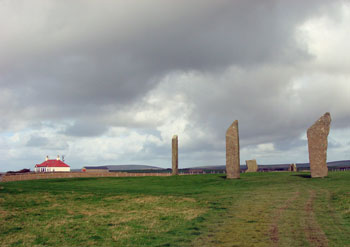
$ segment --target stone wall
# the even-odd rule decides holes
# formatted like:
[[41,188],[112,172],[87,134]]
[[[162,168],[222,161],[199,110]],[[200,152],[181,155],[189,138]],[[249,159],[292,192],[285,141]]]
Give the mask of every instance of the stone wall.
[[87,173],[83,172],[67,172],[63,173],[37,173],[21,174],[3,175],[1,178],[1,182],[19,181],[26,180],[46,179],[63,178],[69,178],[92,177],[132,177],[153,176],[169,176],[172,174],[168,173],[137,173],[115,172],[105,172],[95,173],[91,172]]

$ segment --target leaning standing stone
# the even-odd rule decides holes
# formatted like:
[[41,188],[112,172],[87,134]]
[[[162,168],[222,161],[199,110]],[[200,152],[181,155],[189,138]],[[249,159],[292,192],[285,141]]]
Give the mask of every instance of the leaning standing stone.
[[324,177],[328,175],[328,169],[326,161],[327,161],[327,154],[328,140],[327,140],[330,129],[331,118],[330,113],[327,112],[318,120],[307,130],[308,145],[309,153],[310,168],[311,172],[311,177]]
[[258,168],[256,160],[255,159],[253,160],[246,160],[246,164],[247,168],[246,172],[257,172],[258,170]]
[[172,175],[178,175],[178,136],[176,135],[174,135],[172,139]]
[[240,178],[240,154],[239,141],[238,120],[235,120],[232,124],[227,130],[226,135],[226,168],[227,178],[231,179],[234,178]]

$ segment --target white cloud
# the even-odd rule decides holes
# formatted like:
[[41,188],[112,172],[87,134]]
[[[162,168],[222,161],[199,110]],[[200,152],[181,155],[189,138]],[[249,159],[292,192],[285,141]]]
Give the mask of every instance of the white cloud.
[[345,76],[346,75],[349,80],[350,62],[350,56],[347,52],[350,48],[350,33],[345,30],[350,30],[350,4],[347,2],[343,2],[337,9],[337,15],[333,16],[325,14],[320,16],[317,16],[308,20],[299,27],[299,41],[305,43],[309,51],[314,58],[311,65],[308,69],[320,71],[324,73],[334,74],[337,76],[341,75]]

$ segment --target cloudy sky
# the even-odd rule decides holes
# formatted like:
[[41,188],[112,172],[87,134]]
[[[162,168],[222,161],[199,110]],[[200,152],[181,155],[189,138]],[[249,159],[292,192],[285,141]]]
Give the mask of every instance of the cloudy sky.
[[179,137],[179,166],[225,165],[225,131],[234,120],[239,120],[241,152],[241,162],[254,158],[261,164],[308,162],[306,131],[324,112],[330,112],[332,117],[328,154],[328,161],[350,159],[350,1],[328,1],[179,0],[130,0],[126,1],[106,0],[0,0],[0,171],[32,168],[48,156],[65,155],[66,161],[73,168],[91,165],[142,164],[171,168],[171,138],[176,133]]

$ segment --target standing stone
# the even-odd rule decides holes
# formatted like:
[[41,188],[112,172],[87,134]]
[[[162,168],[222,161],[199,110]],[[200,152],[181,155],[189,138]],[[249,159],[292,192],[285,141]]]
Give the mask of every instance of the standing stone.
[[292,164],[291,163],[288,169],[288,171],[293,172],[297,172],[297,167],[295,163]]
[[328,141],[327,139],[330,129],[331,118],[330,113],[327,112],[318,120],[307,130],[308,145],[311,176],[312,178],[317,177],[324,177],[328,175],[328,169],[326,161],[327,161],[327,153]]
[[178,136],[176,135],[174,135],[172,139],[172,175],[178,175]]
[[239,137],[238,124],[238,120],[235,120],[227,130],[226,135],[226,168],[227,178],[229,179],[236,178],[240,178],[240,156]]
[[255,159],[253,160],[246,160],[246,164],[247,168],[246,172],[257,172],[258,170],[258,168],[256,160]]

